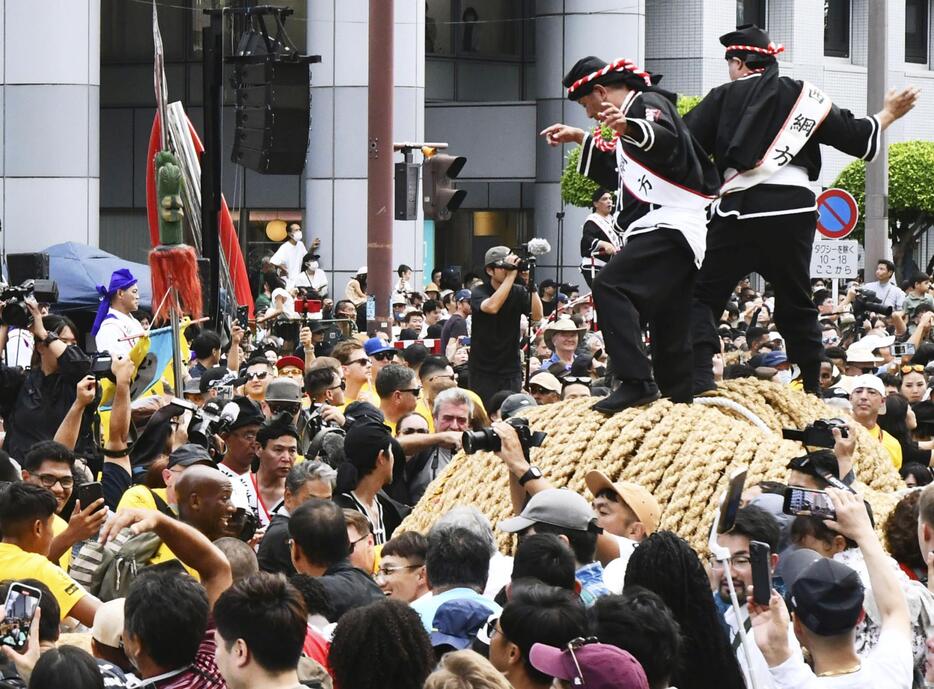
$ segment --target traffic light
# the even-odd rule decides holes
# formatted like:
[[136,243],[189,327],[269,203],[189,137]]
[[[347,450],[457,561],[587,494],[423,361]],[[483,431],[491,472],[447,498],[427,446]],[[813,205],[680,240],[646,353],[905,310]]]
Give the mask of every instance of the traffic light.
[[463,202],[467,191],[453,188],[452,182],[462,170],[466,162],[466,158],[462,156],[454,156],[443,154],[436,154],[426,158],[423,167],[423,207],[425,218],[443,221],[450,219],[452,213],[458,209]]

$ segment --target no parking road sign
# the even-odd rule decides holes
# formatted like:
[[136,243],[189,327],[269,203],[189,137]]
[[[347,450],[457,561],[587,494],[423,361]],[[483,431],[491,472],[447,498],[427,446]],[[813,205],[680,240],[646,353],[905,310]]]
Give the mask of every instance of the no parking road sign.
[[831,188],[818,195],[817,202],[819,217],[817,224],[817,230],[826,237],[832,239],[841,239],[850,234],[856,225],[859,217],[858,206],[853,196],[848,192],[842,189]]

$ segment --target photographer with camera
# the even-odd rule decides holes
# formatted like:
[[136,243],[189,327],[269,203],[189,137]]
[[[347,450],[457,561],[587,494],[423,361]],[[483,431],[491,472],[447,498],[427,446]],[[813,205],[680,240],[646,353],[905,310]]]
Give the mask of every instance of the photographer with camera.
[[[472,327],[471,353],[468,364],[470,388],[477,393],[485,405],[496,392],[503,390],[518,392],[522,389],[522,377],[519,351],[521,318],[528,306],[530,294],[526,287],[515,284],[520,267],[520,258],[506,246],[494,246],[485,253],[485,281],[472,290],[471,299]],[[535,323],[543,318],[543,306],[536,290],[531,293],[531,319]]]
[[[31,298],[24,301],[32,321],[29,326],[34,336],[36,345],[30,370],[4,366],[0,367],[0,414],[3,418],[6,431],[3,447],[14,459],[22,460],[33,445],[41,441],[53,439],[77,397],[77,385],[89,372],[92,360],[76,345],[77,329],[67,317],[55,315],[42,316],[37,302]],[[81,456],[95,456],[97,451],[91,428],[95,405],[92,401],[84,410],[75,448]],[[5,336],[9,326],[5,323],[0,326],[0,332]]]

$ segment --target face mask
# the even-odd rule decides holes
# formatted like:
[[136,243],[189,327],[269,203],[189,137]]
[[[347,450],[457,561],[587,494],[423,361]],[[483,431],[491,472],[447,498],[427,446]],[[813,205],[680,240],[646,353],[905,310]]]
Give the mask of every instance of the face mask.
[[313,271],[317,270],[319,265],[317,261],[310,261],[306,264],[308,268],[308,269]]
[[303,235],[301,230],[298,230],[293,232],[292,237],[294,241],[299,242],[302,240]]
[[792,380],[792,370],[780,370],[775,377],[777,381],[785,385],[789,384]]

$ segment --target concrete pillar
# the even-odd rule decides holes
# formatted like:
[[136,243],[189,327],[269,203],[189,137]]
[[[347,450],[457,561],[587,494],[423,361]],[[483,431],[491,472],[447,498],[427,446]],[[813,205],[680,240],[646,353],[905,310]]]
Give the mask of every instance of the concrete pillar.
[[[310,141],[305,171],[305,234],[322,238],[321,264],[327,271],[334,299],[342,298],[347,281],[366,260],[367,158],[367,70],[368,0],[307,0],[308,54],[321,54],[323,62],[311,66],[312,86]],[[394,141],[421,141],[424,136],[424,2],[395,2],[394,105]],[[415,284],[422,285],[423,241],[421,204],[417,221],[394,221],[393,240],[393,264],[406,263],[416,271]]]
[[[576,103],[567,100],[561,81],[568,69],[580,58],[593,54],[607,61],[626,56],[642,66],[645,59],[645,0],[627,3],[627,8],[614,13],[605,13],[605,2],[586,0],[570,3],[559,0],[539,0],[536,4],[535,29],[536,60],[535,79],[537,133],[550,124],[560,121],[589,130],[596,123],[587,119],[582,108]],[[547,238],[552,246],[552,252],[541,259],[537,280],[556,276],[558,263],[562,264],[564,281],[579,284],[587,291],[578,267],[580,262],[579,248],[581,227],[590,210],[563,204],[560,193],[560,179],[566,157],[574,146],[549,147],[542,138],[536,136],[535,236]],[[565,211],[562,256],[558,256],[558,229],[556,212]]]
[[3,231],[0,240],[4,253],[35,251],[68,240],[97,246],[99,223],[99,109],[100,66],[100,0],[50,0],[40,5],[30,0],[0,0],[0,149],[0,217]]

